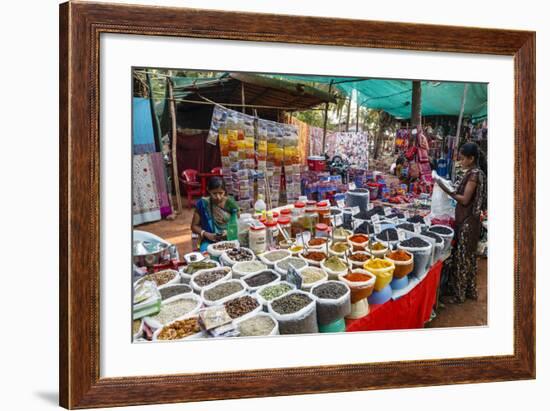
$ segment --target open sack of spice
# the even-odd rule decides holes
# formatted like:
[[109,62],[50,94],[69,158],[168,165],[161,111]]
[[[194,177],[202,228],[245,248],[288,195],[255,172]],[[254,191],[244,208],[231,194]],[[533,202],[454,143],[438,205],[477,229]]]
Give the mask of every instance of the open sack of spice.
[[316,298],[317,321],[319,325],[328,325],[340,320],[349,315],[351,311],[351,295],[350,288],[345,284],[339,281],[329,281],[312,288],[311,292]]
[[289,292],[289,293],[268,303],[268,312],[278,321],[280,334],[294,334],[317,333],[318,329],[315,298],[311,294],[298,290]]

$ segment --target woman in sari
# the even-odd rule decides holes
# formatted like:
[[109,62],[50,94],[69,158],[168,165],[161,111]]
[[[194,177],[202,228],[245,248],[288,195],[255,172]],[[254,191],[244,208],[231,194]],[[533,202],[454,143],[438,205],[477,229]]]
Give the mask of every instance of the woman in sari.
[[455,243],[449,263],[448,274],[447,295],[442,298],[443,303],[463,303],[466,298],[477,300],[477,245],[480,237],[481,225],[481,215],[483,210],[486,192],[486,176],[479,164],[482,153],[476,143],[466,143],[460,149],[461,168],[465,172],[455,191],[451,191],[438,179],[437,181],[441,188],[450,196],[458,202],[455,211]]
[[215,176],[209,179],[207,187],[208,197],[204,197],[197,201],[196,206],[191,225],[192,232],[200,235],[200,252],[206,251],[209,244],[224,240],[226,237],[226,231],[227,225],[232,213],[239,211],[238,206],[235,200],[227,194],[223,178]]

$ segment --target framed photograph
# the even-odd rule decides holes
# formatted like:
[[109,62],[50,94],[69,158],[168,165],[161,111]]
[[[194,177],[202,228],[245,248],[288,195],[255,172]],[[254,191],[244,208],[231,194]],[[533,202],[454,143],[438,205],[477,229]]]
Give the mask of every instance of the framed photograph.
[[69,409],[515,380],[535,378],[535,32],[158,7],[70,2],[60,5],[60,405]]

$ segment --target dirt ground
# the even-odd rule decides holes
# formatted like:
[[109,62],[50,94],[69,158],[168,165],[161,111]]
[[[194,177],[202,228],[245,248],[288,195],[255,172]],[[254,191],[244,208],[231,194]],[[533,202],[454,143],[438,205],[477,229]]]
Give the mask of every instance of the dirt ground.
[[[430,328],[464,326],[478,326],[487,324],[487,260],[480,257],[478,265],[478,301],[467,300],[462,304],[448,304],[443,307],[438,307],[435,318],[426,325]],[[193,213],[192,209],[186,207],[186,202],[184,201],[184,208],[182,213],[174,220],[163,220],[153,223],[140,225],[137,229],[154,233],[169,242],[176,245],[181,255],[192,251],[191,234],[190,225]]]

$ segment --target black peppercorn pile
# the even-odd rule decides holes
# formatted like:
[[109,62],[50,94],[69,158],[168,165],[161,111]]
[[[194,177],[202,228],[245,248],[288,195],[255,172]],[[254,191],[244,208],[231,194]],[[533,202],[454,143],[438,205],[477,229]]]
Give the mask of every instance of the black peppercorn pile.
[[355,234],[370,234],[374,233],[374,229],[373,225],[367,222],[363,222],[362,224],[358,226],[355,230]]
[[421,248],[428,247],[430,244],[426,241],[418,237],[412,237],[409,239],[401,242],[400,244],[405,247],[416,248]]
[[313,294],[319,298],[328,299],[337,299],[341,297],[346,294],[347,290],[346,286],[342,284],[338,283],[328,283],[317,286],[313,291]]
[[415,215],[407,219],[408,222],[413,223],[419,223],[424,224],[425,222],[423,217],[419,215]]
[[434,232],[438,234],[448,235],[452,233],[452,231],[451,229],[446,227],[439,226],[437,227],[431,227],[429,230],[429,231]]
[[396,226],[397,228],[402,229],[409,231],[414,232],[414,225],[410,223],[403,223]]
[[376,237],[379,241],[395,241],[399,240],[397,230],[392,228],[388,228],[386,229],[381,231]]
[[438,234],[428,231],[424,231],[423,230],[422,235],[432,238],[436,240],[436,244],[439,244],[443,242],[443,239]]
[[272,303],[272,307],[274,311],[280,314],[287,314],[294,313],[302,309],[312,302],[311,298],[304,294],[295,293],[287,296],[282,297],[276,300]]

